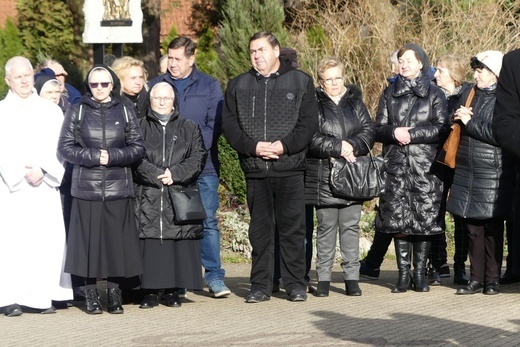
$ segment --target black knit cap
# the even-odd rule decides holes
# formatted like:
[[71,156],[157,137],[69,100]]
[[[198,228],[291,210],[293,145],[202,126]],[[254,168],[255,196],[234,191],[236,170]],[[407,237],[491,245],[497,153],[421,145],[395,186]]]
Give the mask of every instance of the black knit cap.
[[411,50],[415,52],[423,66],[421,70],[421,71],[426,72],[430,69],[430,64],[429,59],[426,53],[421,47],[417,45],[412,43],[408,43],[403,46],[400,50]]

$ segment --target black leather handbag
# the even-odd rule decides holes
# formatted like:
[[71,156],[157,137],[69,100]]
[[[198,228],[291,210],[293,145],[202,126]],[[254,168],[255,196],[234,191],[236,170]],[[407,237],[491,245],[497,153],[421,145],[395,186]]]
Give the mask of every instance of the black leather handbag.
[[168,189],[174,212],[174,220],[175,224],[200,224],[207,216],[202,201],[198,185],[196,182],[194,184],[183,187],[169,186]]
[[330,158],[330,180],[329,182],[332,194],[337,197],[353,200],[369,200],[378,196],[384,191],[386,174],[385,170],[384,159],[382,156],[373,156],[367,143],[363,140],[369,151],[369,156],[356,157],[356,162],[352,163],[348,162],[343,158]]
[[[352,163],[346,161],[343,157],[337,158],[330,157],[330,172],[329,183],[332,194],[337,197],[352,200],[370,200],[380,195],[384,191],[386,174],[384,164],[384,158],[381,156],[374,157],[371,152],[371,148],[365,140],[361,138],[368,150],[368,156],[356,157],[356,162]],[[342,128],[343,138],[347,138],[344,132],[345,127],[344,118],[338,117]]]
[[[184,186],[174,185],[168,186],[168,191],[174,212],[174,223],[179,225],[188,224],[200,224],[207,216],[202,201],[198,184],[197,182],[192,182],[194,183]],[[185,120],[181,118],[174,132],[170,150],[170,155],[168,161],[168,165],[171,165],[172,160],[173,148],[177,139],[177,133],[182,125],[183,125]]]

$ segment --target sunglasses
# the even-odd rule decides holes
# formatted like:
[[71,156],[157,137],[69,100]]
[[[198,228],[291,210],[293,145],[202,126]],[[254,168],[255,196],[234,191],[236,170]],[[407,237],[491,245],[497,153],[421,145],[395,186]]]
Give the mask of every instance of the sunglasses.
[[104,82],[94,83],[92,82],[88,84],[91,86],[89,87],[93,89],[98,88],[98,87],[100,84],[102,88],[106,88],[112,83],[110,82]]

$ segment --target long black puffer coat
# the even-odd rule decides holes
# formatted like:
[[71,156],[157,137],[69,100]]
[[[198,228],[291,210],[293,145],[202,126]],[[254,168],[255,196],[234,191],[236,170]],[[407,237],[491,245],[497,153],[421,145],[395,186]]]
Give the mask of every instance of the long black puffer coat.
[[[365,156],[374,143],[375,137],[375,126],[362,99],[361,89],[355,85],[346,85],[347,91],[337,106],[320,86],[316,91],[319,111],[319,129],[313,137],[309,145],[305,178],[305,190],[306,204],[317,206],[346,206],[363,201],[353,201],[333,196],[329,187],[330,173],[330,157],[340,158],[343,139],[353,146],[355,156]],[[339,116],[343,118],[344,127],[343,131]]]
[[136,213],[139,226],[140,238],[167,239],[200,239],[203,235],[203,224],[178,225],[174,224],[174,213],[169,195],[168,190],[157,177],[165,172],[166,167],[170,169],[174,183],[172,187],[177,187],[195,182],[203,168],[207,155],[201,132],[198,125],[194,122],[180,117],[176,110],[165,126],[159,121],[152,111],[148,110],[146,117],[139,119],[141,131],[145,141],[146,157],[135,167],[136,197]]
[[[380,98],[376,121],[376,141],[383,143],[383,153],[385,158],[387,176],[385,191],[381,196],[379,208],[375,223],[377,231],[387,233],[402,233],[412,235],[425,235],[442,233],[441,223],[444,217],[440,210],[443,186],[441,180],[430,172],[439,144],[439,134],[447,116],[447,104],[445,96],[439,87],[435,86],[425,74],[421,73],[414,81],[406,81],[399,75],[395,82],[387,87]],[[410,145],[400,146],[393,133],[397,127],[413,127],[409,130],[411,138]]]
[[[495,218],[506,219],[511,209],[512,197],[514,189],[514,169],[513,158],[507,151],[503,151],[493,136],[492,123],[495,100],[495,90],[482,90],[477,88],[475,95],[471,103],[473,110],[473,115],[466,125],[461,124],[462,128],[461,139],[457,153],[454,177],[447,205],[447,210],[455,215],[465,218],[482,220]],[[461,105],[465,104],[469,92],[466,92],[462,99]]]
[[[92,201],[108,201],[134,197],[134,191],[131,166],[145,155],[144,143],[140,134],[138,123],[133,108],[124,107],[118,94],[119,80],[115,74],[108,68],[103,67],[112,74],[113,82],[112,100],[103,104],[92,100],[90,92],[83,96],[79,103],[71,106],[66,113],[62,128],[58,145],[58,153],[66,161],[74,165],[72,177],[71,195],[76,198]],[[109,154],[109,161],[107,165],[100,165],[101,149],[106,149]],[[83,119],[80,123],[78,118],[80,107],[84,108]]]

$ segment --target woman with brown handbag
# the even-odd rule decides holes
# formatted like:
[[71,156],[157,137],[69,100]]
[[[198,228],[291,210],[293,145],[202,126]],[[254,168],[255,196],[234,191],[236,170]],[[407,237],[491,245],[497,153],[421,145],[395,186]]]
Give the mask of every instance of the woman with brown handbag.
[[454,114],[452,120],[461,126],[461,139],[457,153],[454,177],[446,209],[453,214],[461,217],[469,232],[469,250],[471,275],[469,284],[459,288],[457,294],[472,294],[484,291],[486,295],[499,294],[499,265],[502,261],[504,221],[509,216],[514,180],[513,159],[508,153],[503,151],[493,136],[492,127],[496,85],[501,68],[503,54],[498,51],[484,51],[471,58],[471,66],[474,71],[475,85],[475,94],[468,106],[467,101],[471,94],[467,93],[461,98],[460,106]]

